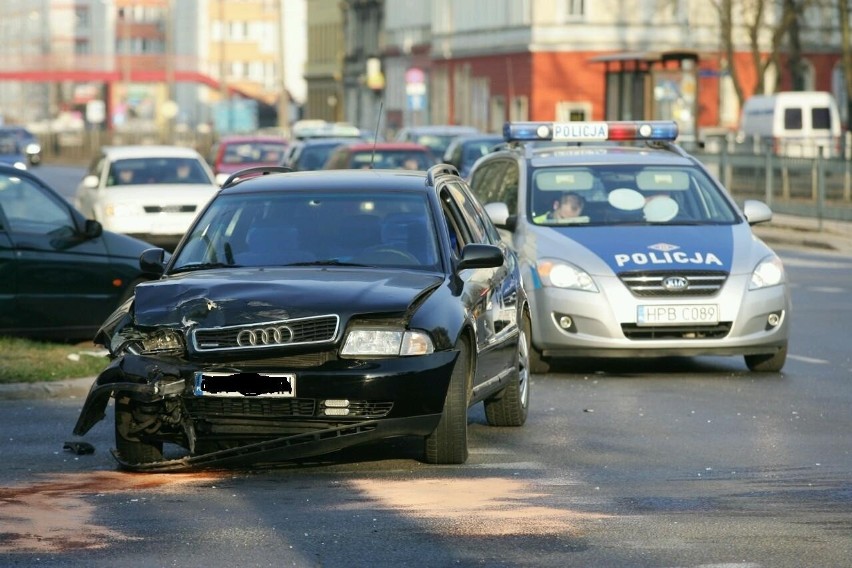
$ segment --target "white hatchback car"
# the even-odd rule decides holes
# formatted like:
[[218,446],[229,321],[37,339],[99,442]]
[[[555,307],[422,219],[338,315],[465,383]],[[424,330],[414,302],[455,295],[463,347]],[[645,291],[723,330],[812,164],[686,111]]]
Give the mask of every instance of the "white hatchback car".
[[130,235],[167,248],[172,248],[178,243],[197,214],[219,189],[212,170],[200,154],[192,148],[162,145],[105,146],[92,162],[85,176],[77,187],[75,204],[86,216],[101,222],[105,229]]

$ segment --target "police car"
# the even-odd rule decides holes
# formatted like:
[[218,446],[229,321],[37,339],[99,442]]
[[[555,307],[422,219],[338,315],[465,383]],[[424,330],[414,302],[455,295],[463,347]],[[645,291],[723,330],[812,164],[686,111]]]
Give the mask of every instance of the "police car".
[[563,122],[508,122],[503,129],[507,146],[476,161],[469,182],[491,217],[518,252],[533,314],[531,370],[545,373],[554,359],[569,357],[643,357],[712,355],[743,356],[750,371],[781,371],[787,355],[791,307],[790,292],[781,259],[751,231],[751,225],[770,220],[772,211],[761,201],[746,200],[741,208],[700,162],[675,144],[677,124],[669,121]]

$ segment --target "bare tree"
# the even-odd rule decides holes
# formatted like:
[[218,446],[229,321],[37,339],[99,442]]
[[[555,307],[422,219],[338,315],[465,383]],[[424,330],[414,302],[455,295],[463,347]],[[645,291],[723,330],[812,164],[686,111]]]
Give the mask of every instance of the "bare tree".
[[850,11],[849,0],[837,0],[840,33],[841,35],[841,48],[842,66],[844,77],[844,83],[846,95],[846,104],[847,110],[846,114],[847,130],[852,131],[852,39],[850,39]]
[[[776,69],[780,69],[780,57],[784,40],[792,28],[796,27],[796,39],[798,35],[798,25],[804,8],[812,0],[784,0],[779,14],[775,21],[767,21],[774,15],[770,10],[778,4],[773,0],[711,0],[719,19],[722,49],[727,60],[729,74],[740,105],[749,94],[761,93],[766,90],[766,73],[770,66],[775,65]],[[744,30],[748,45],[756,83],[750,89],[744,86],[734,63],[734,56],[737,47],[734,42],[735,35]],[[762,33],[768,33],[768,45],[762,45]],[[778,86],[777,82],[771,87],[774,91]]]

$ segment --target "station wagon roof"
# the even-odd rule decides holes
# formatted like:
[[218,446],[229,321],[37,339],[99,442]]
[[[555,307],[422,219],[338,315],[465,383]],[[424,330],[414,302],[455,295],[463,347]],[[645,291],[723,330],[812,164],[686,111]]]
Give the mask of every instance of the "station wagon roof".
[[429,189],[426,184],[426,173],[418,171],[390,170],[319,170],[271,174],[248,178],[221,190],[222,194],[250,192],[275,192],[293,190],[322,191],[320,190],[345,191],[391,190],[398,191],[416,191],[425,192]]

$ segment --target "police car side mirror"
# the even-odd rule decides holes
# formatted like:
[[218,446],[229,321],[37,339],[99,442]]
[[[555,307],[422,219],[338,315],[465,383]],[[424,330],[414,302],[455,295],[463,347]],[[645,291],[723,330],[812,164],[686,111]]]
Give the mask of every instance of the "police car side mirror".
[[743,213],[749,225],[770,221],[772,217],[772,211],[766,204],[761,201],[755,200],[745,200],[743,207]]
[[517,216],[510,214],[508,207],[505,203],[499,202],[493,202],[485,205],[485,210],[492,222],[496,227],[512,231],[515,229],[517,222]]

